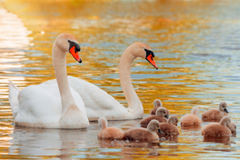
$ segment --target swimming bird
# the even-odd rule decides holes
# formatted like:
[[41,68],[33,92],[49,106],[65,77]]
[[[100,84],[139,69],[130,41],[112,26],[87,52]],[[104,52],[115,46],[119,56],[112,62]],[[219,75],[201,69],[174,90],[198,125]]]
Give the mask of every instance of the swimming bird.
[[197,107],[193,107],[191,111],[191,114],[184,115],[181,119],[180,121],[182,126],[197,126],[201,125],[202,121],[201,120],[198,116],[199,116],[199,108]]
[[[155,115],[156,111],[159,107],[162,107],[162,103],[161,100],[157,99],[155,99],[153,103],[154,105],[154,107],[150,112],[151,115]],[[170,113],[169,111],[170,110],[166,109],[167,113],[168,118]]]
[[232,133],[230,129],[229,130],[229,126],[231,122],[230,118],[228,116],[224,116],[221,120],[220,123],[212,123],[208,124],[201,129],[201,132],[204,137],[218,137],[231,136]]
[[[135,58],[140,57],[145,59],[157,69],[158,68],[154,60],[155,56],[151,48],[147,45],[143,43],[139,42],[135,42],[125,49],[120,60],[119,69],[119,73],[121,85],[125,96],[128,103],[128,107],[127,108],[121,104],[109,94],[97,86],[82,79],[76,78],[77,77],[68,76],[69,84],[82,98],[85,104],[86,108],[87,114],[89,121],[97,121],[101,117],[105,117],[109,120],[120,120],[135,119],[142,118],[144,113],[143,107],[141,102],[135,91],[131,82],[131,75],[130,77],[131,69],[131,65]],[[45,83],[46,86],[56,83],[56,80],[51,80]]]
[[124,139],[128,140],[132,140],[149,141],[154,141],[159,139],[159,137],[157,133],[157,132],[161,134],[161,130],[159,128],[159,122],[156,120],[150,120],[152,121],[148,124],[147,129],[145,128],[134,128],[129,130],[124,133]]
[[[236,124],[233,122],[231,122],[228,126],[228,127],[231,131],[232,134],[236,134]],[[216,123],[216,122],[212,122],[215,123]],[[218,124],[219,123],[217,123],[217,124]]]
[[151,120],[155,119],[156,120],[160,122],[160,123],[163,122],[167,122],[167,118],[166,120],[167,117],[168,119],[166,109],[163,107],[159,107],[156,112],[156,115],[151,115],[147,117],[142,120],[141,121],[140,123],[141,127],[146,128],[147,128],[147,127]]
[[114,127],[108,127],[108,123],[106,118],[104,117],[100,117],[98,121],[101,128],[101,129],[97,135],[99,138],[108,139],[123,139],[124,135],[124,133],[121,129]]
[[222,118],[223,117],[228,115],[227,104],[226,102],[220,102],[219,107],[218,105],[218,109],[209,109],[209,110],[202,113],[202,120],[206,121],[209,120],[221,120]]
[[70,52],[73,57],[81,64],[82,61],[78,54],[80,47],[76,39],[73,35],[65,33],[61,33],[56,39],[53,45],[52,54],[53,62],[53,66],[55,70],[56,80],[57,78],[57,84],[49,86],[48,91],[41,85],[32,85],[25,88],[21,90],[14,85],[13,82],[9,81],[9,100],[15,121],[16,126],[30,127],[51,128],[63,128],[67,129],[86,128],[89,124],[86,113],[85,106],[82,99],[76,91],[69,87],[67,76],[66,63],[66,52]]
[[173,116],[170,117],[167,121],[167,122],[160,123],[160,129],[162,132],[163,133],[158,135],[160,136],[164,136],[173,135],[178,135],[179,133],[178,129],[175,124],[179,123],[178,122],[178,118],[177,117],[173,115]]

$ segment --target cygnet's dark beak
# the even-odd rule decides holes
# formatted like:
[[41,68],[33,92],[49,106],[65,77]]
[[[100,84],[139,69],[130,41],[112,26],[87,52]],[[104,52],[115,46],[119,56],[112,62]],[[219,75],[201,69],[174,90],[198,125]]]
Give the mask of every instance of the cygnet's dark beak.
[[163,134],[160,129],[158,129],[158,133]]
[[227,113],[229,113],[227,109],[225,107],[224,111]]
[[165,118],[168,119],[170,117],[167,115],[165,115]]

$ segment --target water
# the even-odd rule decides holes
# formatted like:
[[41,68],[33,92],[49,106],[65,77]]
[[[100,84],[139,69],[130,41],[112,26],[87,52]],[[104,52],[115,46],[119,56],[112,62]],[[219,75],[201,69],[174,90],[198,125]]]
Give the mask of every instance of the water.
[[[0,2],[0,102],[0,159],[28,159],[44,158],[49,159],[80,158],[117,159],[128,158],[145,159],[149,158],[188,159],[209,159],[209,157],[216,159],[233,159],[240,158],[239,120],[240,74],[240,42],[239,38],[240,32],[240,2],[236,0],[206,0],[178,1],[172,0],[126,1],[122,0],[118,1],[66,1],[62,0],[54,1],[7,0]],[[216,107],[220,101],[226,101],[229,105],[228,109],[232,120],[237,124],[237,135],[229,140],[221,139],[214,142],[202,142],[210,140],[204,140],[200,133],[200,128],[189,129],[178,126],[180,133],[179,137],[168,140],[163,140],[158,144],[117,142],[98,140],[96,135],[99,130],[97,123],[92,123],[88,129],[80,130],[63,130],[51,129],[17,128],[12,125],[14,121],[8,99],[8,80],[12,80],[18,87],[23,88],[29,85],[37,84],[55,77],[51,59],[51,50],[52,44],[58,34],[64,32],[74,34],[80,43],[82,49],[80,53],[83,63],[78,65],[69,54],[67,58],[67,64],[68,75],[82,78],[97,85],[115,97],[118,101],[127,106],[119,81],[118,66],[121,54],[127,46],[136,41],[140,41],[150,45],[156,55],[155,60],[160,70],[155,70],[149,63],[142,59],[136,59],[132,66],[132,79],[134,87],[144,106],[145,116],[151,111],[153,99],[161,99],[165,107],[173,114],[180,118],[185,114],[190,113],[191,108],[195,106],[200,107],[200,113],[210,108]],[[133,127],[139,126],[139,119],[130,121],[116,121],[109,122],[109,126],[116,126],[126,130]],[[206,121],[201,125],[207,125]]]

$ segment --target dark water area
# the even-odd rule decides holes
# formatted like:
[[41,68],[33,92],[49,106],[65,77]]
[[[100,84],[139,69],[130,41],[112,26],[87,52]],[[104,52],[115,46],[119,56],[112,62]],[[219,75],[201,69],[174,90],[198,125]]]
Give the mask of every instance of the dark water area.
[[[0,0],[0,111],[0,159],[76,159],[80,158],[105,159],[146,159],[150,158],[179,159],[236,159],[240,158],[239,138],[240,90],[240,0],[150,0],[146,1],[106,0],[93,1],[83,0],[78,1],[72,0],[41,1],[19,0]],[[118,66],[121,55],[127,46],[136,41],[140,41],[149,45],[155,53],[155,61],[160,69],[156,70],[146,61],[139,58],[134,61],[131,74],[133,85],[144,107],[145,117],[150,113],[155,99],[159,99],[163,102],[163,106],[169,109],[171,115],[176,115],[179,119],[184,115],[191,112],[192,107],[198,106],[201,113],[211,108],[216,108],[221,101],[227,101],[230,119],[237,124],[237,132],[235,136],[229,138],[213,139],[206,139],[201,136],[200,128],[210,122],[203,122],[201,127],[183,128],[178,122],[179,136],[163,138],[157,143],[149,143],[101,140],[96,137],[100,126],[95,122],[91,122],[89,129],[73,130],[45,129],[31,128],[18,128],[13,125],[14,121],[8,99],[8,80],[12,81],[20,88],[38,84],[55,78],[52,62],[52,45],[57,35],[63,32],[72,33],[78,40],[82,49],[80,53],[83,63],[78,65],[71,56],[67,55],[67,70],[69,75],[81,78],[95,84],[113,96],[121,103],[128,106],[120,85]],[[140,120],[133,120],[129,121],[110,121],[108,126],[115,126],[125,130],[134,127],[139,127]]]

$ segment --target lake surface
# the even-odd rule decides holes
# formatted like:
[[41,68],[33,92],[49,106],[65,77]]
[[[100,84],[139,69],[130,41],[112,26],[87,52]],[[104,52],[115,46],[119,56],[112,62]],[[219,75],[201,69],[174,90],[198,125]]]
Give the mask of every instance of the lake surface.
[[[53,159],[97,158],[102,159],[146,159],[150,158],[183,159],[234,159],[240,158],[240,121],[240,63],[240,0],[151,0],[146,1],[108,0],[91,1],[59,0],[53,1],[43,0],[39,1],[23,0],[0,0],[0,120],[0,159],[34,159],[38,158]],[[160,143],[155,144],[134,142],[134,143],[98,140],[96,136],[99,130],[99,125],[93,121],[88,129],[76,130],[43,129],[31,128],[18,128],[13,125],[14,121],[8,99],[8,80],[12,81],[20,88],[39,83],[55,78],[51,56],[52,45],[57,35],[63,32],[72,33],[78,40],[82,49],[80,53],[83,63],[79,64],[68,54],[67,59],[67,65],[68,75],[82,78],[100,87],[116,98],[120,102],[127,106],[119,81],[118,66],[121,55],[127,46],[136,41],[140,41],[147,44],[153,49],[159,70],[155,70],[146,60],[140,58],[135,60],[132,66],[132,81],[138,95],[144,107],[146,117],[149,113],[156,98],[162,100],[163,106],[170,110],[171,114],[180,118],[184,115],[190,113],[192,107],[196,106],[200,108],[200,114],[211,108],[216,108],[221,101],[226,101],[229,105],[228,109],[230,117],[237,125],[237,135],[229,139],[211,140],[204,140],[200,132],[201,127],[192,129],[182,128],[178,125],[180,135],[169,140],[161,139]],[[133,127],[139,126],[139,119],[129,121],[110,121],[108,126],[116,126],[126,130]],[[203,126],[208,123],[204,121]]]

